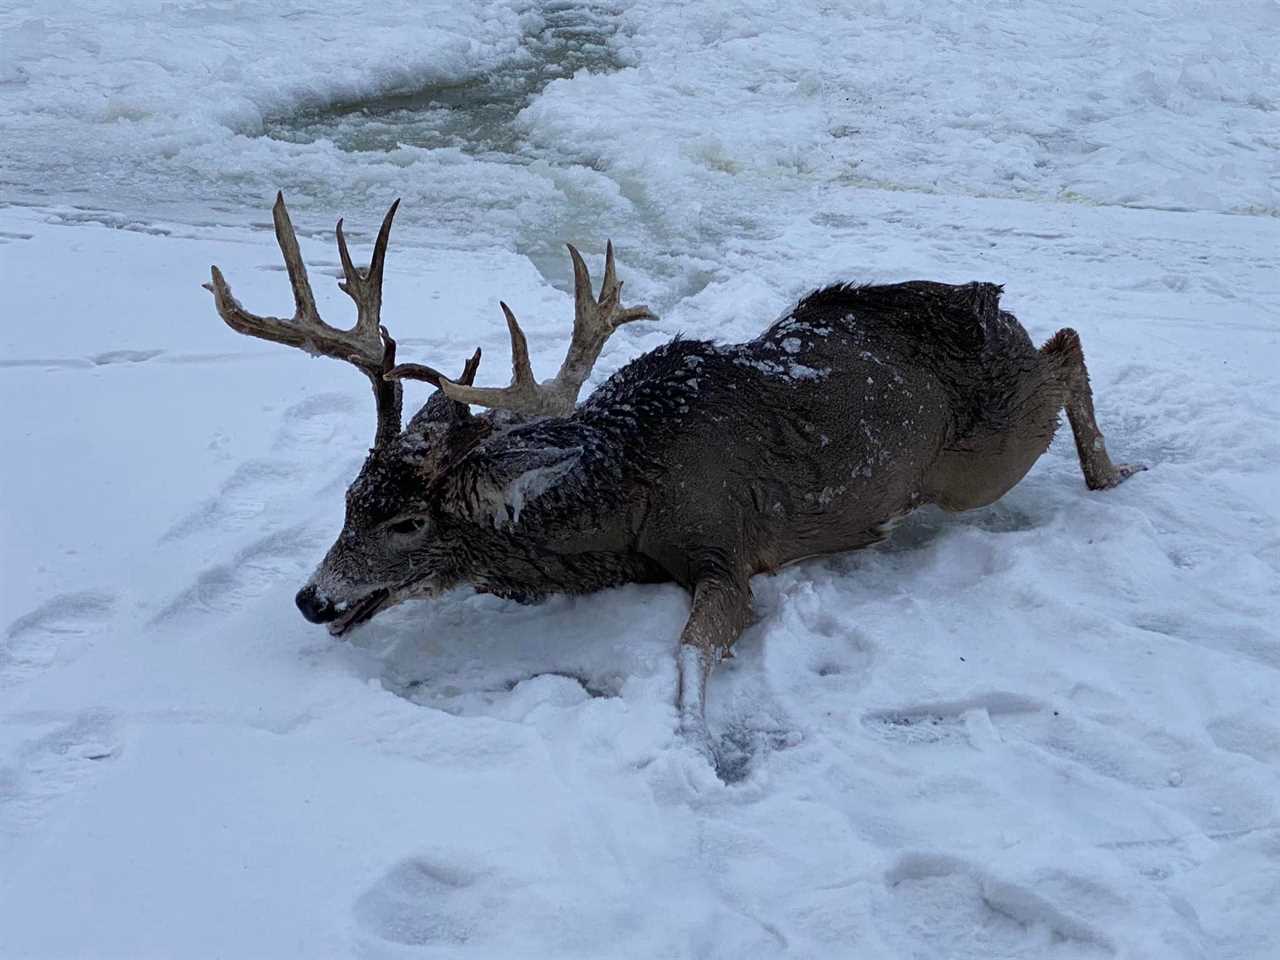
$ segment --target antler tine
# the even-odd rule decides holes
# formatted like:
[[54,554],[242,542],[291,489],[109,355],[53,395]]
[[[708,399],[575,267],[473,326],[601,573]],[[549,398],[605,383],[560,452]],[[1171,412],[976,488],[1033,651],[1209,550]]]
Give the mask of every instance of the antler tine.
[[383,374],[383,379],[387,381],[412,380],[426,382],[438,388],[447,377],[434,368],[426,365],[413,363],[405,363],[396,365]]
[[[608,338],[619,325],[639,319],[655,319],[647,307],[619,308],[618,301],[622,284],[617,280],[612,242],[607,245],[604,278],[599,299],[593,295],[589,272],[581,255],[572,244],[567,245],[572,259],[575,282],[575,317],[572,338],[566,357],[556,377],[540,384],[535,380],[529,359],[527,340],[514,314],[505,302],[500,304],[507,322],[511,343],[513,377],[509,386],[501,388],[477,388],[466,382],[451,380],[432,368],[415,364],[402,364],[386,373],[387,379],[417,379],[432,382],[452,400],[539,416],[569,416],[575,408],[579,392]],[[473,374],[468,363],[467,373]]]
[[610,240],[606,246],[605,270],[599,298],[593,298],[588,270],[578,250],[571,244],[567,245],[572,259],[575,277],[575,319],[571,344],[556,379],[567,392],[571,390],[575,404],[578,391],[588,377],[608,337],[622,324],[641,319],[655,319],[646,306],[619,309],[619,302],[622,284],[617,280],[613,246]]
[[611,240],[606,243],[606,256],[604,276],[602,280],[599,302],[602,306],[607,302],[611,302],[615,307],[621,292],[621,284],[616,278],[614,254],[613,246]]
[[505,302],[500,304],[507,323],[511,344],[513,377],[510,386],[503,388],[479,388],[472,385],[475,373],[473,363],[478,366],[479,350],[465,366],[462,378],[457,381],[451,380],[430,367],[414,364],[402,364],[386,373],[387,379],[419,379],[433,383],[451,399],[460,402],[546,415],[555,415],[559,408],[560,398],[547,399],[545,385],[540,386],[535,380],[529,358],[527,340],[514,314]]
[[639,319],[656,319],[645,305],[632,308],[619,308],[619,303],[623,282],[616,279],[613,246],[609,240],[606,247],[606,264],[599,302],[600,309],[610,309],[616,312],[611,321],[614,328]]
[[514,314],[505,302],[499,302],[505,317],[511,341],[513,378],[512,387],[518,389],[536,390],[537,384],[533,375],[528,353],[527,340]]
[[396,365],[397,342],[390,334],[386,326],[380,325],[379,330],[382,346],[382,361],[381,370],[392,370]]
[[592,285],[588,269],[583,258],[575,246],[571,243],[566,245],[571,257],[574,275],[575,323],[575,333],[581,317],[588,312],[592,312],[596,306],[596,301],[592,292]]
[[343,220],[339,219],[335,231],[345,278],[338,286],[351,297],[357,306],[357,321],[353,332],[365,337],[376,334],[380,325],[380,313],[382,294],[382,282],[385,258],[392,223],[400,202],[399,198],[392,204],[385,215],[376,240],[369,268],[365,270],[355,266],[350,255],[343,229]]
[[391,227],[401,200],[397,198],[391,205],[385,215],[377,236],[368,273],[368,277],[371,283],[375,284],[380,294],[383,276],[385,259],[388,246]]
[[[422,364],[406,363],[391,366],[383,376],[383,380],[413,380],[426,382],[437,388],[441,387],[441,381],[449,381],[446,376],[433,368]],[[462,375],[453,383],[464,386],[472,386],[482,355],[481,349],[477,348],[473,355],[465,363]]]
[[336,240],[346,281],[339,281],[339,288],[351,295],[347,285],[353,281],[359,281],[359,274],[351,258],[343,228],[344,218],[339,218],[335,228]]
[[282,191],[278,191],[272,211],[276,237],[285,262],[295,301],[296,308],[295,321],[320,324],[321,323],[295,232],[284,201]]
[[459,384],[469,386],[473,384],[481,360],[482,354],[481,348],[477,347],[472,357],[465,362],[463,374],[457,381]]

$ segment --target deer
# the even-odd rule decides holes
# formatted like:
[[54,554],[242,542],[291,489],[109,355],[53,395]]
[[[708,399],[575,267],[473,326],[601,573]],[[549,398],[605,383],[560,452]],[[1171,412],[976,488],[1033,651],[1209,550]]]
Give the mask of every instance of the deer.
[[[833,284],[810,292],[753,340],[730,344],[678,337],[629,361],[580,403],[578,397],[608,339],[623,324],[655,318],[646,306],[623,307],[612,242],[607,245],[599,295],[579,250],[568,244],[574,279],[574,322],[568,351],[554,378],[536,381],[525,337],[512,308],[500,303],[510,337],[512,380],[505,388],[474,385],[482,351],[477,349],[454,379],[427,365],[397,362],[395,341],[380,320],[384,263],[398,199],[385,214],[367,268],[354,265],[340,219],[335,233],[344,279],[338,285],[356,303],[356,321],[351,329],[334,328],[321,319],[282,193],[277,195],[272,218],[296,305],[291,319],[255,315],[242,308],[216,265],[207,284],[219,315],[232,331],[351,363],[370,380],[377,406],[374,443],[347,494],[343,529],[295,599],[302,616],[340,638],[392,605],[465,587],[525,604],[556,594],[584,594],[630,583],[676,582],[690,595],[690,613],[677,643],[675,704],[678,730],[705,741],[707,678],[752,620],[751,578],[791,564],[877,544],[909,513],[929,503],[955,513],[990,505],[1019,482],[1050,445],[1065,407],[1086,486],[1095,491],[1115,487],[1146,466],[1111,462],[1097,419],[1079,334],[1064,327],[1037,348],[1016,317],[1000,308],[1001,285],[915,281],[882,285]],[[436,387],[422,407],[402,425],[402,380],[422,381]]]

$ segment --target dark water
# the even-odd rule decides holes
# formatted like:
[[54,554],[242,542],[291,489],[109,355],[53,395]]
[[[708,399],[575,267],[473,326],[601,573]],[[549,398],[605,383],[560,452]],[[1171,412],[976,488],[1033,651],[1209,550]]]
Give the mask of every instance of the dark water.
[[274,139],[305,144],[328,138],[344,151],[390,151],[402,145],[429,148],[453,148],[490,159],[524,160],[520,131],[515,121],[518,113],[552,81],[583,71],[606,74],[622,67],[612,43],[618,29],[619,11],[613,7],[561,2],[548,4],[540,10],[542,24],[525,36],[520,57],[501,68],[463,82],[424,86],[412,91],[301,111],[266,120],[264,134]]

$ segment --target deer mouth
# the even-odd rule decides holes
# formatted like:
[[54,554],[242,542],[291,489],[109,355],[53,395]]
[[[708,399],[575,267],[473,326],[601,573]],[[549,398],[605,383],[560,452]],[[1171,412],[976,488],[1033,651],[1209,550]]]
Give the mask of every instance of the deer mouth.
[[342,636],[354,627],[369,620],[378,612],[389,604],[392,594],[389,589],[381,588],[354,603],[345,611],[327,625],[331,635],[335,637]]

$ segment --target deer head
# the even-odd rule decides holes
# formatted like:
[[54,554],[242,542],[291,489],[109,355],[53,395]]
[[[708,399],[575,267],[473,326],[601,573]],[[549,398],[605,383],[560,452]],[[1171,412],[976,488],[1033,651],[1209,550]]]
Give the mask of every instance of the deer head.
[[[208,285],[220,316],[234,331],[351,363],[369,378],[375,396],[377,423],[373,447],[347,495],[343,530],[295,601],[305,617],[339,635],[386,608],[411,597],[430,596],[473,578],[488,564],[500,564],[505,553],[516,564],[536,563],[536,551],[519,542],[518,520],[521,509],[572,470],[581,451],[568,443],[522,442],[509,434],[536,418],[571,417],[580,390],[609,335],[623,323],[652,316],[645,307],[621,308],[611,243],[600,298],[593,297],[587,267],[576,249],[569,246],[575,273],[575,324],[569,351],[556,377],[543,383],[534,381],[524,334],[508,305],[501,304],[511,337],[513,380],[507,388],[478,388],[473,385],[482,352],[477,349],[457,379],[448,379],[430,366],[396,363],[396,345],[380,318],[383,270],[391,226],[399,200],[385,214],[368,269],[354,266],[339,219],[335,233],[345,278],[339,285],[356,303],[357,319],[351,330],[336,329],[320,319],[283,196],[278,194],[273,210],[275,230],[294,294],[295,312],[291,319],[259,316],[242,309],[216,265]],[[402,429],[402,379],[424,380],[438,389]],[[494,413],[472,415],[469,403],[490,407]]]

